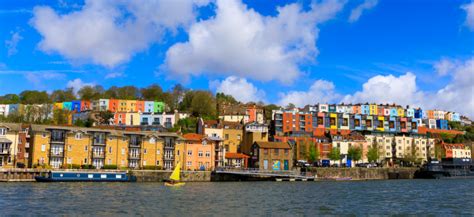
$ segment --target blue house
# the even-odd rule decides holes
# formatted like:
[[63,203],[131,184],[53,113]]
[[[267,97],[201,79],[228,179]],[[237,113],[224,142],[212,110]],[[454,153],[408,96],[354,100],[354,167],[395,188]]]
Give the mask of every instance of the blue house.
[[[396,122],[398,122],[397,117],[392,116],[391,115],[389,119],[388,123],[389,121],[389,126],[388,130],[391,132],[396,132],[399,124]],[[398,130],[399,132],[399,129]]]
[[408,123],[412,124],[411,125],[411,132],[414,133],[418,133],[418,121],[421,119],[414,118],[410,120],[412,121]]
[[368,104],[363,104],[365,105],[361,105],[361,114],[369,115],[370,113],[370,108]]
[[423,110],[421,109],[415,109],[414,112],[414,117],[419,119],[423,119]]
[[394,116],[394,117],[398,116],[398,112],[397,108],[390,108],[390,116]]
[[436,125],[437,129],[447,130],[448,128],[448,121],[446,120],[436,120]]
[[71,111],[80,112],[81,110],[81,101],[79,100],[75,100],[71,102]]
[[362,125],[362,119],[361,115],[358,114],[354,116],[354,129],[357,130],[364,130],[364,127]]
[[72,109],[72,102],[63,102],[63,108],[64,110],[68,110],[71,111]]
[[8,113],[10,114],[14,113],[19,112],[19,104],[11,104],[9,105],[9,109]]

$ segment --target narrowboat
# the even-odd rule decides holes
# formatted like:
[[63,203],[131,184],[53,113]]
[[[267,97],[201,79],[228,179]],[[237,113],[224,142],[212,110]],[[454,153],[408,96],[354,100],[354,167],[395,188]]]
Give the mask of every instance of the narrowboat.
[[474,165],[471,160],[472,159],[466,158],[445,158],[440,161],[430,161],[424,165],[414,174],[414,178],[431,179],[456,178],[474,178]]
[[36,176],[35,179],[38,182],[132,182],[136,181],[136,177],[128,174],[122,171],[112,172],[74,171],[51,171],[42,176]]

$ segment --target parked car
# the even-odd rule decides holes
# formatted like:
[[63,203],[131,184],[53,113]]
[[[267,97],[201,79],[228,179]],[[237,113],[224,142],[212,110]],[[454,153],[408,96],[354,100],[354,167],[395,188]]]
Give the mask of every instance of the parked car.
[[359,163],[355,165],[357,167],[370,168],[373,166],[369,163]]

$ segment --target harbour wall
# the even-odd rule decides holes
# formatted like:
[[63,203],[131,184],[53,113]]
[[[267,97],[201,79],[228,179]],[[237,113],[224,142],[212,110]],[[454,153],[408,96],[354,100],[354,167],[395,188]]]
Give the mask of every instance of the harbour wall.
[[[137,177],[137,182],[161,182],[167,179],[168,179],[171,174],[171,171],[167,171],[147,170],[133,170],[132,169],[131,174]],[[181,171],[181,181],[188,182],[207,182],[211,181],[211,171]]]
[[311,171],[312,174],[317,174],[317,177],[322,179],[343,178],[349,177],[354,180],[372,180],[395,179],[413,179],[414,173],[419,168],[313,168]]

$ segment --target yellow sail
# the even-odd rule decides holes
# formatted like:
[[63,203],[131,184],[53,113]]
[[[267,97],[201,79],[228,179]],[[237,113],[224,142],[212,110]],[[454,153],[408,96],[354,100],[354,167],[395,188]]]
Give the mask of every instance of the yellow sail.
[[175,168],[170,177],[171,180],[179,181],[180,179],[180,163],[178,162]]

